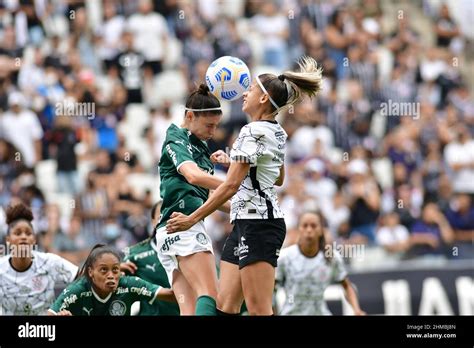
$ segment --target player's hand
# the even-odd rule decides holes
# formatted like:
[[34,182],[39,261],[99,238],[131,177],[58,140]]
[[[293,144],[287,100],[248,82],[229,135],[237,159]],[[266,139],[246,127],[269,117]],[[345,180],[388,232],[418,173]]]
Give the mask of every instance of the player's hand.
[[66,310],[62,310],[55,315],[60,316],[72,316],[72,313],[70,311]]
[[215,152],[210,156],[212,163],[217,164],[221,164],[225,166],[229,166],[231,161],[229,156],[223,151],[221,150],[219,150]]
[[365,316],[368,314],[362,310],[358,309],[360,310],[355,311],[354,314],[354,315],[359,316]]
[[169,234],[190,229],[195,223],[191,220],[189,216],[183,214],[178,212],[173,212],[169,220],[167,222],[166,229],[168,234]]
[[123,262],[120,264],[120,268],[121,272],[133,274],[137,271],[137,267],[133,262],[129,261],[125,262]]

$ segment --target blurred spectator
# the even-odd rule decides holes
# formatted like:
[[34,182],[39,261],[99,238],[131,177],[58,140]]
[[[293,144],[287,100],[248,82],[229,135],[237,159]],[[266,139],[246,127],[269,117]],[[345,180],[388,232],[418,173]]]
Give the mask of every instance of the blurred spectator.
[[87,178],[86,189],[78,196],[77,210],[76,214],[82,218],[82,223],[85,239],[92,242],[92,244],[107,242],[103,230],[104,228],[106,219],[109,215],[110,209],[110,203],[109,203],[106,191],[102,188],[97,187],[92,174],[89,174]]
[[98,56],[103,60],[106,69],[110,68],[113,63],[114,58],[119,54],[122,34],[125,26],[125,20],[123,16],[117,15],[116,4],[112,1],[104,2],[104,21],[97,33],[100,36],[101,40],[98,46]]
[[325,177],[325,173],[326,167],[323,161],[316,159],[312,159],[306,163],[305,167],[305,171],[309,174],[308,183],[305,188],[308,195],[314,198],[318,203],[318,207],[322,207],[330,203],[337,190],[336,184],[331,178]]
[[435,203],[430,202],[425,205],[422,212],[422,218],[414,223],[411,228],[410,245],[408,252],[409,257],[416,257],[430,255],[442,256],[446,252],[445,247],[453,242],[454,238],[454,234],[450,225]]
[[127,103],[142,103],[142,94],[141,89],[145,60],[144,56],[133,48],[133,35],[129,32],[124,32],[122,36],[122,40],[125,46],[115,59],[115,63],[119,70],[120,76],[127,91]]
[[71,117],[65,116],[57,116],[55,120],[55,126],[50,135],[50,152],[57,162],[57,166],[58,188],[60,192],[67,193],[74,195],[79,194],[79,180],[77,170],[77,159],[75,151],[75,147],[78,142],[78,139],[76,133],[72,127],[72,122]]
[[460,31],[457,25],[451,16],[447,4],[441,4],[439,12],[439,17],[435,23],[435,30],[437,38],[437,46],[441,47],[450,48],[455,52],[459,52],[463,48],[463,44],[461,38]]
[[463,125],[459,125],[457,128],[456,136],[454,140],[447,145],[444,150],[444,158],[450,170],[449,174],[453,183],[454,191],[473,194],[474,192],[474,141],[471,136],[467,127]]
[[252,27],[262,36],[263,40],[262,44],[264,57],[263,59],[263,63],[274,67],[280,70],[285,70],[288,66],[288,58],[287,54],[288,48],[287,41],[289,34],[289,27],[288,18],[279,12],[276,2],[265,0],[267,1],[262,2],[259,13],[252,18]]
[[380,194],[378,186],[369,175],[369,169],[365,161],[360,159],[353,159],[348,165],[349,181],[344,188],[346,196],[347,203],[351,210],[350,224],[351,228],[350,236],[355,242],[363,244],[373,244],[375,241],[375,234],[376,222],[379,214],[380,206]]
[[409,247],[409,241],[410,235],[408,230],[405,226],[401,225],[397,212],[391,212],[382,217],[382,226],[377,230],[377,234],[376,239],[378,244],[382,246],[384,249],[390,253],[402,253],[406,251]]
[[32,168],[36,163],[42,159],[42,147],[41,140],[43,135],[43,131],[36,114],[26,108],[26,101],[23,95],[19,92],[15,92],[10,94],[8,102],[10,109],[1,116],[0,121],[0,135],[6,139],[20,151],[21,155],[21,159],[26,167]]
[[153,4],[151,0],[139,0],[138,8],[139,12],[132,15],[127,21],[127,28],[133,35],[134,48],[144,56],[146,65],[155,74],[160,73],[163,69],[163,63],[169,38],[168,29],[166,21],[162,15],[153,11]]
[[474,207],[472,203],[472,198],[467,194],[457,194],[452,201],[445,213],[446,217],[450,224],[454,232],[454,245],[453,250],[450,256],[455,259],[472,259],[474,255]]

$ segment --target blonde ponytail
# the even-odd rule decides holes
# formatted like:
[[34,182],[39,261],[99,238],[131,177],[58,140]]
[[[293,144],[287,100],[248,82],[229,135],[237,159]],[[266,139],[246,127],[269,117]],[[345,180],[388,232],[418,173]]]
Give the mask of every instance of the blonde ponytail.
[[280,75],[284,77],[284,79],[292,88],[293,92],[289,97],[286,105],[291,105],[298,101],[302,96],[302,94],[305,94],[311,98],[315,97],[320,91],[322,87],[322,68],[318,66],[316,61],[311,56],[303,56],[298,63],[300,68],[300,72],[287,71]]

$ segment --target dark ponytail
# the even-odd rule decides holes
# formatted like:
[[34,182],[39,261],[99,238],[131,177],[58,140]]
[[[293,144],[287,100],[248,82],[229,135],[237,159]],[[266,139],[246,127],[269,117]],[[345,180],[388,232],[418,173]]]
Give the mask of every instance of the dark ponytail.
[[[202,109],[219,108],[221,107],[219,99],[211,93],[207,85],[203,83],[201,83],[196,90],[191,93],[187,99],[185,104],[186,108],[193,109]],[[196,116],[207,115],[221,115],[223,111],[219,110],[200,111],[193,111]]]
[[111,254],[117,258],[120,263],[121,259],[121,254],[114,248],[107,246],[104,244],[96,244],[91,250],[91,251],[84,263],[76,275],[75,280],[81,277],[86,277],[88,281],[92,284],[92,280],[89,275],[88,269],[92,267],[99,257],[105,254]]

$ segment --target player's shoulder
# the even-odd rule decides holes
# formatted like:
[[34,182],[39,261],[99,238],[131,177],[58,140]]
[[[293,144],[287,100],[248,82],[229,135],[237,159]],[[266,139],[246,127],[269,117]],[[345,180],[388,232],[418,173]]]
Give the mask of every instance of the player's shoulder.
[[89,281],[83,275],[68,285],[63,291],[63,294],[67,295],[69,293],[79,293],[86,292],[91,290],[91,287]]
[[178,139],[185,140],[189,141],[189,132],[190,131],[185,128],[178,127],[176,124],[172,123],[168,128],[166,134],[166,140],[169,141],[180,140]]
[[5,273],[3,272],[10,268],[9,258],[11,258],[8,256],[4,256],[0,257],[0,270],[1,270],[0,274],[1,274]]

